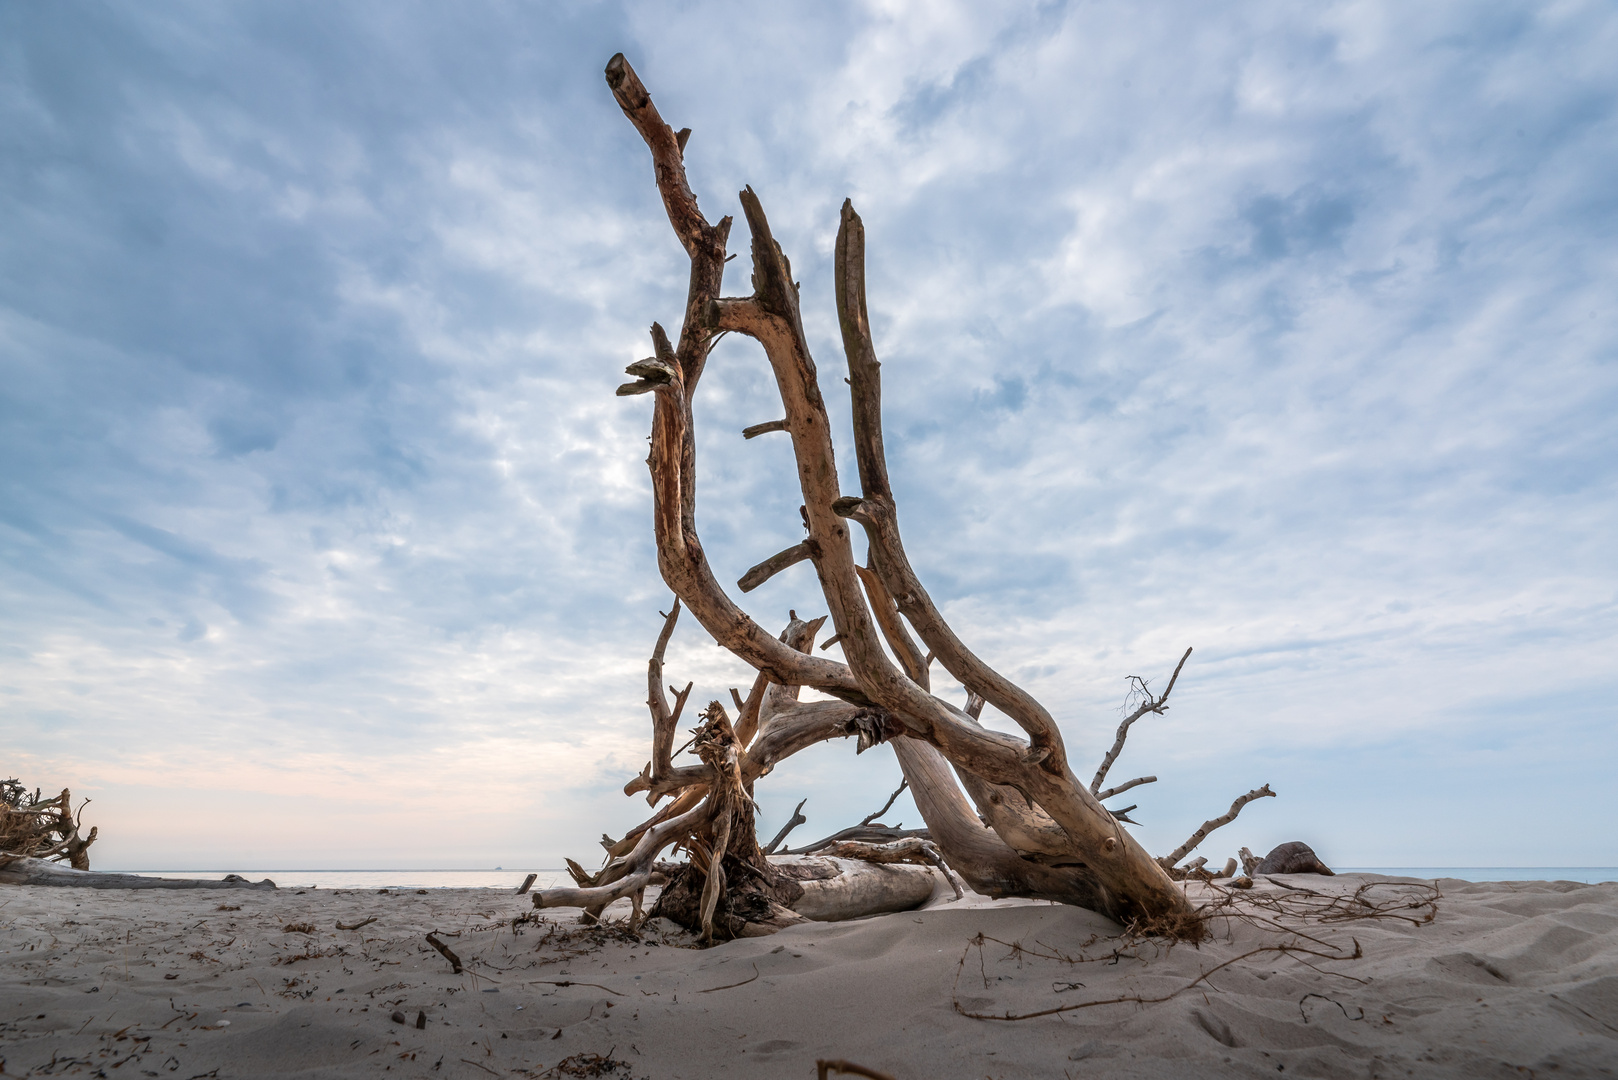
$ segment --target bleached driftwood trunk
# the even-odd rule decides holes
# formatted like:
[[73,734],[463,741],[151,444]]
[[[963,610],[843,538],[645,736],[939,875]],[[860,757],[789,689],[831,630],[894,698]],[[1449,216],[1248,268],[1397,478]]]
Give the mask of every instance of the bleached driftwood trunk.
[[[1102,804],[1101,799],[1156,778],[1144,777],[1103,793],[1099,787],[1133,719],[1165,708],[1166,697],[1147,694],[1089,787],[1076,779],[1057,723],[1038,701],[974,653],[948,624],[914,572],[900,535],[897,500],[888,477],[882,429],[880,368],[869,331],[864,280],[864,228],[850,202],[843,205],[835,252],[836,300],[848,370],[860,494],[846,496],[840,488],[829,419],[803,329],[796,283],[755,191],[743,189],[740,200],[751,237],[752,294],[725,298],[721,290],[732,218],[709,224],[688,185],[682,157],[691,132],[666,125],[631,65],[619,54],[606,67],[608,86],[651,152],[657,186],[672,228],[690,259],[689,288],[677,340],[652,324],[652,355],[626,369],[637,380],[619,388],[619,395],[652,394],[650,472],[659,570],[676,597],[648,667],[654,755],[626,791],[674,801],[627,837],[606,843],[611,860],[597,875],[573,866],[580,888],[536,894],[535,905],[579,904],[596,913],[614,898],[641,894],[657,854],[670,843],[691,850],[690,881],[672,881],[658,904],[701,893],[701,929],[711,936],[717,896],[738,904],[737,883],[746,884],[753,898],[740,904],[767,925],[788,919],[803,890],[765,859],[751,830],[751,784],[787,755],[830,737],[857,736],[860,749],[891,742],[937,851],[975,890],[993,896],[1039,897],[1088,907],[1152,932],[1193,939],[1203,931],[1181,889]],[[779,637],[769,634],[732,601],[707,562],[696,526],[696,447],[692,404],[712,344],[726,332],[755,339],[770,365],[785,417],[746,428],[745,438],[783,431],[791,440],[807,538],[756,565],[737,583],[743,593],[802,561],[812,565],[846,664],[814,654],[813,642],[823,620],[793,620]],[[732,691],[739,714],[733,729],[720,702],[710,704],[698,736],[702,765],[675,768],[671,756],[676,722],[692,687],[677,692],[672,709],[664,695],[661,657],[683,604],[714,640],[758,672],[749,696]],[[964,708],[932,694],[928,672],[936,660],[972,695]],[[984,728],[977,716],[986,701],[1022,728],[1021,738]],[[869,547],[864,566],[855,559],[852,526],[861,529]],[[811,687],[836,700],[799,703],[801,687]]]

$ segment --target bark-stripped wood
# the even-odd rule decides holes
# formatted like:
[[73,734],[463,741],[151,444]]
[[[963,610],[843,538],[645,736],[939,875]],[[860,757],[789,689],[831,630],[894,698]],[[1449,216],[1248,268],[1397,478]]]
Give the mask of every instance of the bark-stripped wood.
[[810,557],[810,550],[807,543],[799,543],[776,554],[749,569],[738,581],[738,588],[744,593],[754,590],[782,571]]
[[1172,867],[1193,850],[1213,831],[1235,820],[1243,808],[1250,802],[1263,797],[1275,797],[1276,793],[1266,784],[1260,788],[1252,790],[1236,799],[1227,813],[1205,822],[1181,845],[1168,855],[1160,860],[1165,867]]
[[[1145,680],[1138,677],[1130,677],[1142,700],[1134,711],[1124,718],[1117,731],[1113,745],[1104,757],[1090,785],[1090,791],[1098,793],[1098,798],[1106,797],[1099,794],[1101,786],[1109,771],[1124,747],[1130,727],[1140,718],[1150,712],[1160,715],[1167,709],[1167,701],[1192,650],[1188,648],[1175,668],[1164,693],[1155,696],[1151,694]],[[1142,778],[1110,790],[1115,794],[1141,783],[1153,782],[1156,778]]]

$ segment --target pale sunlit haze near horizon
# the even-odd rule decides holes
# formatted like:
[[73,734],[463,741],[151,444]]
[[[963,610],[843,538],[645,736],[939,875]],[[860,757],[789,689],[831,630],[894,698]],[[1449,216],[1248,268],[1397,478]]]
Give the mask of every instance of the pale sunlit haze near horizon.
[[[1196,646],[1165,715],[1142,720],[1112,777],[1160,776],[1124,799],[1159,854],[1260,783],[1276,789],[1204,849],[1211,859],[1302,838],[1338,865],[1617,865],[1618,412],[1618,16],[1608,4],[1155,5],[292,3],[118,5],[66,2],[0,8],[0,772],[91,797],[98,868],[559,866],[649,813],[619,790],[649,756],[644,663],[670,598],[655,569],[645,459],[650,400],[612,395],[655,320],[678,325],[687,265],[658,201],[646,150],[603,84],[605,61],[625,51],[672,125],[693,127],[687,167],[708,216],[739,213],[735,192],[753,185],[802,284],[805,322],[837,425],[846,490],[856,491],[829,266],[839,204],[851,196],[868,227],[871,314],[884,375],[890,460],[911,559],[964,638],[1048,704],[1085,779],[1111,740],[1132,674],[1161,686],[1184,648]],[[739,430],[781,412],[757,346],[728,339],[716,350],[698,400],[701,535],[724,582],[802,536],[785,437],[742,441]],[[807,796],[805,839],[858,821],[899,782],[892,753],[839,742],[800,754],[758,785],[766,836]],[[670,649],[668,675],[704,703],[751,678],[686,619]],[[806,563],[744,598],[761,624],[825,612]],[[736,225],[727,292],[748,292],[745,224]],[[920,825],[907,797],[887,819]]]

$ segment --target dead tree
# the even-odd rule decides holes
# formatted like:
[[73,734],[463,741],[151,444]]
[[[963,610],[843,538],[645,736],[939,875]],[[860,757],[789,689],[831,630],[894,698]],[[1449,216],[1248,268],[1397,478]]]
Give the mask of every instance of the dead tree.
[[[621,896],[639,896],[651,879],[657,853],[672,843],[692,852],[688,881],[671,881],[659,903],[696,911],[705,936],[779,924],[791,916],[792,886],[760,851],[747,809],[752,782],[792,752],[829,738],[856,735],[862,748],[890,742],[937,850],[972,888],[987,895],[1035,897],[1081,905],[1150,932],[1195,938],[1202,924],[1168,870],[1129,835],[1101,801],[1150,777],[1103,792],[1098,789],[1134,718],[1164,709],[1168,692],[1145,700],[1089,787],[1075,777],[1056,721],[1038,701],[971,651],[945,620],[912,568],[900,534],[897,502],[887,471],[882,428],[880,372],[866,314],[863,223],[845,201],[835,247],[835,293],[848,369],[860,494],[844,495],[839,485],[828,415],[800,317],[798,287],[753,189],[739,193],[751,237],[752,293],[742,298],[721,295],[732,218],[709,223],[688,186],[683,160],[690,129],[676,131],[663,121],[640,79],[620,53],[605,68],[608,86],[651,152],[657,186],[671,224],[690,261],[689,287],[679,333],[673,341],[658,323],[651,326],[653,355],[626,368],[636,381],[619,387],[619,395],[652,394],[650,469],[658,569],[677,598],[649,664],[653,759],[625,791],[672,802],[624,839],[607,843],[610,860],[599,874],[573,873],[580,887],[536,893],[536,906],[578,905],[594,914]],[[744,438],[784,431],[791,439],[807,537],[751,569],[737,585],[744,593],[801,561],[813,566],[845,664],[814,654],[813,642],[822,621],[793,620],[780,636],[769,634],[731,599],[707,561],[696,527],[696,449],[692,403],[712,345],[726,332],[755,339],[770,364],[785,416],[744,430]],[[671,759],[676,725],[690,686],[669,703],[663,692],[662,655],[682,604],[714,640],[758,672],[732,728],[720,703],[710,705],[697,735],[701,764],[676,768]],[[972,695],[964,708],[931,693],[929,671],[935,660]],[[986,701],[1022,728],[1021,738],[987,729],[976,716]],[[853,533],[857,524],[868,545],[865,565],[856,562]],[[799,703],[802,687],[811,687],[836,700]],[[725,910],[742,913],[739,924],[715,923]]]

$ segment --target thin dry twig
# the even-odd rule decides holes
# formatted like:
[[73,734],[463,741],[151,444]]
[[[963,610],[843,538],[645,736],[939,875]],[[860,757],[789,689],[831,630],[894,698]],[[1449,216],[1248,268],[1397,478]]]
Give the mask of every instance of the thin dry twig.
[[750,978],[742,980],[738,982],[710,988],[698,991],[698,993],[708,993],[733,988],[750,983],[760,977],[760,973],[754,963],[753,968],[754,973]]
[[[1258,947],[1231,958],[1205,971],[1185,985],[1159,997],[1147,997],[1137,994],[1120,995],[1112,998],[1090,1000],[1026,1013],[1013,1013],[1009,1011],[999,1015],[970,1011],[961,1006],[958,995],[952,994],[952,1005],[957,1013],[970,1018],[984,1020],[1017,1021],[1107,1005],[1124,1003],[1155,1004],[1168,1001],[1196,987],[1223,969],[1253,956],[1271,954],[1294,956],[1312,956],[1331,961],[1349,961],[1363,958],[1363,951],[1356,939],[1354,953],[1345,955],[1340,951],[1324,951],[1309,949],[1297,944],[1286,944]],[[958,965],[956,980],[957,984],[967,956],[974,945],[980,949],[985,941],[991,940],[980,934],[969,943]]]
[[[962,1008],[958,993],[959,980],[972,949],[977,948],[985,987],[990,985],[984,968],[983,947],[990,942],[1008,947],[1010,957],[1045,959],[1067,964],[1106,962],[1114,964],[1126,959],[1147,962],[1139,950],[1145,947],[1163,948],[1134,929],[1125,933],[1123,946],[1093,957],[1071,956],[1046,946],[1045,951],[979,934],[967,944],[958,963],[952,1004],[956,1012],[973,1019],[1015,1021],[1114,1004],[1154,1004],[1168,1001],[1205,982],[1214,974],[1241,961],[1260,955],[1286,955],[1319,973],[1361,984],[1368,980],[1318,966],[1309,960],[1338,963],[1362,959],[1363,949],[1355,937],[1352,952],[1305,931],[1305,926],[1394,919],[1420,927],[1434,921],[1442,895],[1436,886],[1372,880],[1350,893],[1335,895],[1282,885],[1286,891],[1275,893],[1216,888],[1218,898],[1198,908],[1197,917],[1207,923],[1217,919],[1232,920],[1286,937],[1285,941],[1255,948],[1219,963],[1173,991],[1153,998],[1135,993],[1085,1001],[1024,1013],[985,1013]],[[1339,1004],[1325,995],[1311,994],[1300,1000],[1300,1010],[1308,997],[1317,996]],[[1055,992],[1072,989],[1071,983]]]
[[908,779],[904,779],[880,809],[868,815],[860,822],[860,826],[867,826],[887,812],[898,798],[908,787]]
[[[1193,650],[1189,646],[1177,665],[1165,690],[1161,695],[1152,696],[1145,678],[1130,675],[1131,697],[1139,697],[1140,703],[1121,723],[1116,733],[1115,742],[1103,759],[1090,785],[1092,794],[1098,794],[1108,772],[1124,748],[1130,726],[1147,713],[1163,714],[1167,707],[1166,703],[1176,683],[1180,673]],[[1130,786],[1143,780],[1131,782]]]
[[540,984],[560,987],[585,986],[600,989],[617,996],[626,996],[621,992],[617,991],[603,985],[594,983],[568,980],[557,981],[551,980],[527,980],[524,985],[531,985]]

